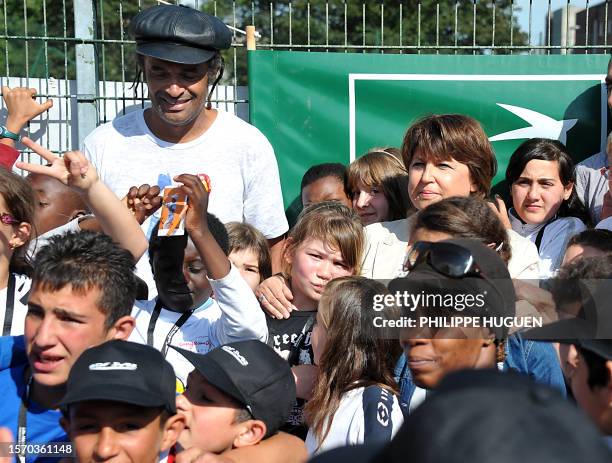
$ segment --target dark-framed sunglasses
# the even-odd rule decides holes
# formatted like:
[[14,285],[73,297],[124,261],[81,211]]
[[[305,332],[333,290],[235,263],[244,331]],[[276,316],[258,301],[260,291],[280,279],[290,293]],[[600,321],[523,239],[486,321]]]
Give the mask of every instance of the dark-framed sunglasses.
[[403,267],[404,272],[409,272],[420,263],[427,262],[434,269],[441,274],[452,278],[456,278],[473,275],[474,276],[482,277],[481,271],[469,250],[457,244],[452,243],[419,241],[413,244],[406,256]]
[[12,214],[6,213],[0,213],[0,222],[1,222],[6,225],[14,225],[19,223],[20,222],[11,215]]

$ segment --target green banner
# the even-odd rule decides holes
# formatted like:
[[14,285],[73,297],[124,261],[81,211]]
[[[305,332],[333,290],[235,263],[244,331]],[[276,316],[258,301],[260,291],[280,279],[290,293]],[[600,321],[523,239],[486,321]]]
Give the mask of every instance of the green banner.
[[428,114],[453,113],[467,114],[480,121],[491,141],[499,163],[498,182],[503,178],[508,158],[515,148],[527,138],[540,137],[560,139],[578,161],[604,149],[608,119],[605,79],[609,55],[460,56],[438,55],[399,55],[249,51],[250,121],[266,135],[274,147],[279,165],[285,204],[291,217],[299,208],[300,178],[310,166],[325,162],[341,162],[347,164],[375,146],[400,146],[407,127],[418,118]]

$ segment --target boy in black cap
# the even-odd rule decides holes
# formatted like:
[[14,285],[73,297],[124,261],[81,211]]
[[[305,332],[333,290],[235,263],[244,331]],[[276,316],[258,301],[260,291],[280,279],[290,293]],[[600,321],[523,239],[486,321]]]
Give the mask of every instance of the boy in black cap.
[[183,449],[197,448],[202,451],[220,454],[228,449],[252,446],[275,434],[286,419],[295,399],[295,383],[289,365],[273,349],[261,342],[252,340],[227,344],[214,349],[204,355],[174,347],[192,363],[196,369],[190,373],[185,393],[177,398],[178,413],[185,417],[186,425],[178,440]]
[[155,348],[125,341],[110,341],[85,351],[71,369],[67,384],[66,394],[59,404],[64,413],[61,423],[74,445],[78,462],[92,461],[125,460],[143,463],[157,463],[160,453],[168,450],[176,441],[184,425],[184,418],[176,413],[175,396],[175,379],[172,367]]

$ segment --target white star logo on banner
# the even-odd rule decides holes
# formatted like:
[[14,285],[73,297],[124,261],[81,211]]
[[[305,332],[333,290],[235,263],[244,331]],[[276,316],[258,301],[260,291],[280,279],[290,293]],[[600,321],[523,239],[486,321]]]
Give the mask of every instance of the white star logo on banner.
[[532,110],[521,107],[498,103],[497,105],[516,115],[530,124],[531,126],[502,133],[489,138],[490,142],[505,140],[540,138],[555,139],[566,145],[567,133],[577,122],[577,119],[560,120],[558,121],[550,117]]

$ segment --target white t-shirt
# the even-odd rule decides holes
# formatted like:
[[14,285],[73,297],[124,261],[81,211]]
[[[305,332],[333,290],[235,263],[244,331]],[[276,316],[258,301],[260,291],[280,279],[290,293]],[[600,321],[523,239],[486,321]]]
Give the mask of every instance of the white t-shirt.
[[131,186],[138,186],[145,183],[162,187],[173,183],[172,177],[184,173],[206,173],[211,179],[212,189],[208,210],[224,223],[231,221],[246,222],[256,227],[269,239],[280,236],[287,231],[288,225],[284,212],[278,168],[272,146],[259,130],[231,114],[219,110],[215,120],[205,133],[196,139],[186,143],[171,143],[157,138],[149,129],[144,119],[144,110],[131,112],[95,129],[84,141],[83,151],[97,169],[101,179],[120,198],[126,194]]
[[540,263],[540,278],[546,279],[552,277],[561,265],[569,239],[587,228],[583,222],[579,219],[574,217],[565,217],[559,218],[547,224],[524,224],[516,215],[512,208],[509,214],[510,221],[514,230],[520,235],[529,239],[535,243],[538,234],[543,227],[546,227],[543,234],[539,249]]
[[383,443],[390,441],[403,423],[403,415],[397,397],[389,391],[378,386],[371,386],[353,389],[343,395],[338,408],[332,419],[332,423],[329,432],[320,446],[318,441],[311,429],[308,433],[305,444],[309,455],[317,454],[334,448],[360,444]]
[[16,336],[24,334],[24,323],[28,308],[27,305],[27,298],[31,285],[31,281],[27,276],[15,274],[12,274],[15,279],[14,303],[12,319],[9,332],[4,333],[4,326],[6,315],[8,286],[0,290],[0,335],[7,335]]
[[604,196],[608,189],[608,180],[601,174],[600,169],[608,165],[607,154],[604,152],[600,152],[580,162],[576,167],[576,182],[575,186],[577,195],[590,211],[593,222],[597,223],[600,219]]
[[[169,334],[182,314],[162,308],[154,326],[153,337],[153,346],[163,352],[168,336],[168,344],[203,354],[220,345],[243,340],[257,339],[265,343],[267,336],[267,329],[265,316],[251,289],[233,265],[227,276],[218,280],[209,279],[216,299],[210,299],[197,309],[192,314],[174,334]],[[136,326],[129,338],[130,341],[147,345],[147,331],[156,302],[156,298],[148,301],[137,301],[132,313],[136,320]],[[177,378],[185,386],[187,377],[193,366],[180,354],[168,347],[165,354],[168,361],[173,365]]]
[[54,236],[71,232],[80,232],[81,230],[79,224],[82,219],[89,217],[95,217],[92,215],[78,217],[56,228],[52,229],[30,241],[28,248],[28,253],[32,260],[42,247],[48,244],[49,240]]

